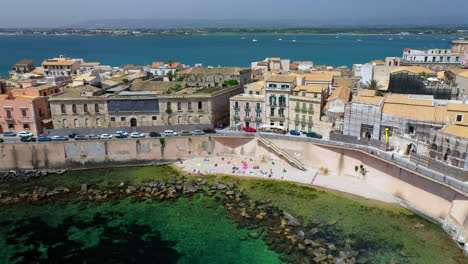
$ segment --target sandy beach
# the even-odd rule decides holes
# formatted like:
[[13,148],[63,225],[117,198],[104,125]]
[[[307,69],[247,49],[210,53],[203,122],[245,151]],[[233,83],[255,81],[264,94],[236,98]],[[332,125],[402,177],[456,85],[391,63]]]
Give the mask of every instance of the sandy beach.
[[295,168],[291,166],[283,160],[273,160],[265,158],[260,158],[236,156],[208,156],[204,157],[196,157],[176,163],[177,168],[190,174],[197,175],[217,174],[238,176],[262,178],[276,180],[282,180],[322,187],[359,196],[366,198],[388,203],[397,203],[394,197],[367,184],[364,180],[357,177],[345,176],[340,176],[314,168],[308,168],[304,171]]

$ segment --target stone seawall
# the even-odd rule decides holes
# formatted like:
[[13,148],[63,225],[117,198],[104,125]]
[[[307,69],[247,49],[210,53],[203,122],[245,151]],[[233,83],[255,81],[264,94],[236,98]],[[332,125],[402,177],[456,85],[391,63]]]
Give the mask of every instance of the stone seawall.
[[[274,159],[280,159],[277,155],[264,148],[254,137],[197,136],[199,137],[183,137],[165,138],[162,143],[159,138],[129,139],[102,141],[34,143],[4,144],[0,145],[0,170],[21,169],[47,169],[99,167],[126,164],[142,164],[167,160],[190,158],[194,156],[231,154],[247,156],[266,157]],[[314,143],[283,139],[270,139],[274,144],[294,156],[308,167],[317,168],[326,168],[332,173],[345,177],[360,177],[370,185],[398,198],[402,204],[432,219],[440,224],[461,244],[468,240],[468,200],[466,193],[423,176],[417,173],[397,166],[370,154],[358,150],[318,145]],[[363,164],[367,172],[364,176],[356,174],[355,166]]]

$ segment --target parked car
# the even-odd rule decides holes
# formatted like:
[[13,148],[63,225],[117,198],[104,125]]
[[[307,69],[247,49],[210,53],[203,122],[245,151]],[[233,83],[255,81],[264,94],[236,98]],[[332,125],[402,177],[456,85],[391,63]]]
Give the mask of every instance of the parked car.
[[52,141],[68,141],[69,139],[68,137],[62,136],[53,136],[52,139]]
[[157,132],[150,132],[149,135],[151,137],[161,137],[161,134]]
[[128,136],[129,136],[127,132],[119,131],[118,130],[115,134],[115,138],[128,138]]
[[130,137],[133,138],[143,138],[146,136],[142,133],[134,132],[130,134]]
[[32,137],[33,135],[33,133],[25,131],[22,131],[18,133],[18,136],[21,137]]
[[93,140],[101,139],[100,138],[100,137],[94,134],[90,134],[89,136],[88,134],[88,139]]
[[193,134],[188,131],[185,130],[180,132],[180,136],[190,136]]
[[75,138],[76,135],[79,135],[75,133],[72,133],[67,136],[70,138]]
[[174,133],[176,133],[172,130],[165,130],[164,133],[165,138],[166,137],[175,136]]
[[73,138],[76,140],[86,140],[88,139],[84,136],[80,135],[77,135]]
[[112,135],[108,134],[101,134],[100,139],[111,139],[114,137]]
[[43,136],[39,136],[38,139],[39,142],[52,141],[52,138],[42,135]]
[[27,137],[21,137],[21,142],[35,142],[37,141],[36,138],[35,138],[31,136]]
[[11,131],[7,131],[2,134],[6,137],[13,137],[17,135],[13,132]]
[[206,128],[202,130],[207,134],[213,134],[217,132],[213,129],[211,128],[210,128]]
[[0,138],[0,143],[3,143],[4,141],[4,139],[2,138]]
[[290,133],[291,135],[300,136],[301,134],[301,133],[295,130],[291,130]]
[[245,130],[247,132],[256,132],[258,131],[254,128],[250,127],[246,127]]
[[308,137],[321,139],[322,137],[323,136],[313,131],[309,131],[306,135]]
[[203,131],[199,130],[194,130],[193,135],[204,135],[205,133]]

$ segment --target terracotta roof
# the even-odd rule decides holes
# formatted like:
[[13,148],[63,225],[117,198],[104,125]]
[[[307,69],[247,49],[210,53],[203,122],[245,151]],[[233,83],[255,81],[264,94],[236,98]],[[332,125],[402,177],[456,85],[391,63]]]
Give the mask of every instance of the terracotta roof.
[[[383,101],[384,97],[376,96],[354,96],[352,102],[354,102],[370,104],[381,105],[379,104]],[[376,91],[370,90],[368,90],[374,92]]]
[[419,74],[423,73],[423,72],[427,74],[436,74],[435,72],[429,69],[419,66],[401,66],[403,67],[399,67],[392,70],[391,73],[394,73],[402,71],[407,71]]
[[70,66],[74,64],[76,62],[73,60],[54,60],[50,59],[45,61],[41,64],[44,66]]
[[328,85],[324,84],[309,84],[311,85],[302,86],[298,86],[293,89],[293,91],[304,91],[314,93],[320,93],[324,90],[328,89]]
[[168,64],[168,68],[171,69],[176,69],[177,68],[182,64],[178,62],[175,62],[171,64]]
[[411,105],[433,106],[433,99],[424,99],[427,98],[431,98],[428,96],[422,96],[403,94],[388,94],[385,100],[386,105],[387,104],[407,105]]
[[367,97],[375,97],[375,92],[377,91],[368,89],[364,89],[358,92],[358,96]]
[[304,75],[306,81],[314,82],[332,82],[334,76],[340,76],[340,73],[338,72],[324,71],[319,71],[315,72],[307,74]]
[[457,136],[464,137],[468,138],[468,127],[464,126],[452,125],[447,125],[447,126],[443,128],[443,131]]
[[327,100],[328,101],[334,100],[336,99],[340,99],[346,102],[348,102],[350,98],[351,94],[351,88],[346,86],[340,86],[336,88],[332,94]]
[[452,72],[458,75],[459,74],[464,72],[468,72],[468,69],[449,69],[448,71]]
[[437,72],[437,78],[441,80],[445,79],[445,72],[443,71],[439,71],[441,72]]
[[158,68],[165,63],[163,62],[153,62],[153,64],[149,67],[154,68]]
[[266,78],[266,82],[277,82],[290,83],[294,83],[296,79],[296,76],[288,75],[271,75],[273,76],[269,76]]
[[270,58],[270,60],[275,62],[279,62],[282,60],[279,58]]
[[22,65],[26,64],[24,65],[33,64],[33,60],[22,60],[18,62],[17,61],[16,65]]
[[446,107],[439,107],[420,105],[390,104],[385,103],[383,108],[382,113],[411,119],[427,121],[432,122],[440,122],[447,123],[448,119]]
[[261,89],[265,87],[265,81],[259,81],[251,83],[245,85],[246,88],[257,89]]
[[39,91],[46,90],[54,87],[58,87],[55,85],[49,84],[45,84],[43,85],[30,87],[24,88],[27,89],[33,89]]
[[450,111],[451,111],[468,112],[468,104],[459,104],[449,103],[447,106],[447,110]]
[[468,70],[465,71],[459,74],[460,76],[468,78]]
[[333,85],[336,86],[347,86],[351,87],[352,85],[352,79],[348,78],[336,78],[334,79],[333,80]]
[[179,74],[217,74],[236,75],[240,75],[240,73],[249,68],[231,67],[216,67],[212,68],[198,67],[193,67],[179,72]]
[[371,62],[374,63],[377,65],[385,65],[386,63],[384,61],[380,60],[375,60]]

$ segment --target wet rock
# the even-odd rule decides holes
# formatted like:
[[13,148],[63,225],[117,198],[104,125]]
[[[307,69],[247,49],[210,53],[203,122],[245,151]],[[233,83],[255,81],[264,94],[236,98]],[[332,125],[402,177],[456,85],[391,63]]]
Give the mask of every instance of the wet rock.
[[131,192],[129,193],[134,192],[138,189],[134,186],[128,186],[127,188],[127,192]]
[[305,236],[305,234],[301,229],[298,233],[297,238],[300,240],[304,240]]
[[329,244],[328,246],[329,250],[333,251],[338,249],[336,247],[334,244]]
[[49,197],[56,195],[60,193],[59,191],[53,190],[54,191],[47,192],[46,196]]
[[415,225],[416,228],[421,229],[425,227],[425,225],[420,223],[419,223]]

